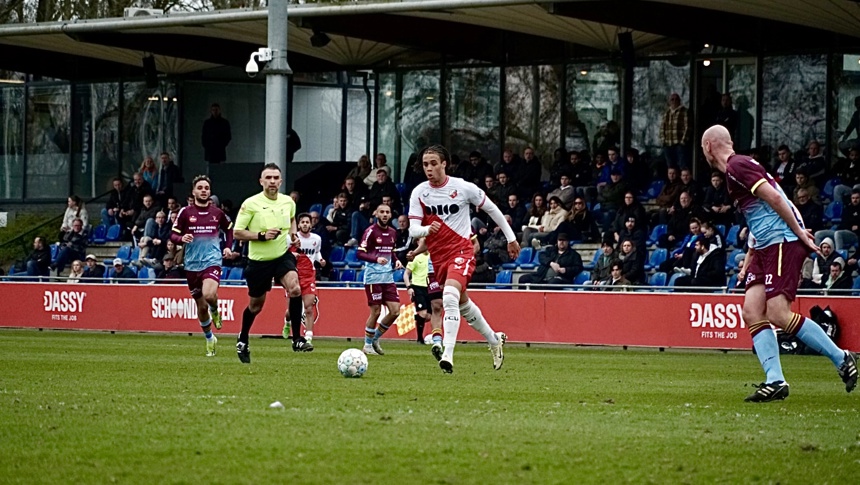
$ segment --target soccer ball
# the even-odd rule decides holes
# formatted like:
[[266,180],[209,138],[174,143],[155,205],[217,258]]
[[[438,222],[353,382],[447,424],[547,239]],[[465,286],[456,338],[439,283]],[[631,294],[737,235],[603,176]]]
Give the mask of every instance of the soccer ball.
[[344,351],[340,354],[337,364],[338,369],[343,376],[349,378],[359,378],[367,371],[368,361],[366,356],[361,350],[352,348]]

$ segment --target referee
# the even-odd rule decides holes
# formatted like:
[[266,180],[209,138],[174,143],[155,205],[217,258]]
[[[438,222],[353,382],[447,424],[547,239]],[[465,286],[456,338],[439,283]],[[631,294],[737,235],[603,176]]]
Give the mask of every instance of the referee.
[[[288,245],[297,243],[295,216],[296,207],[292,198],[278,192],[283,181],[280,168],[271,162],[262,169],[260,180],[263,192],[246,199],[240,208],[234,228],[234,239],[248,241],[249,247],[248,263],[244,275],[248,287],[249,303],[242,316],[242,327],[236,347],[239,360],[244,363],[250,363],[249,332],[256,316],[264,307],[267,292],[271,290],[273,279],[278,281],[289,293],[289,309],[291,315],[301,315],[303,307],[295,257],[288,249]],[[310,352],[314,347],[302,337],[300,331],[301,319],[295,318],[292,323],[293,342],[292,347],[294,351]]]

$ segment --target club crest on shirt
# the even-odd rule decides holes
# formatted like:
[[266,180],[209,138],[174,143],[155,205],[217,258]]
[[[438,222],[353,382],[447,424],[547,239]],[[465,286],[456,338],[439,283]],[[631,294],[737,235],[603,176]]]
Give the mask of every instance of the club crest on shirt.
[[376,243],[379,244],[381,244],[383,240],[382,239],[381,237],[377,237],[376,239]]
[[189,222],[194,223],[198,222],[196,216],[189,216]]
[[459,192],[455,189],[450,193],[450,197],[453,199],[457,197],[458,193]]
[[456,257],[454,260],[455,265],[462,265],[465,263],[465,259],[461,257]]

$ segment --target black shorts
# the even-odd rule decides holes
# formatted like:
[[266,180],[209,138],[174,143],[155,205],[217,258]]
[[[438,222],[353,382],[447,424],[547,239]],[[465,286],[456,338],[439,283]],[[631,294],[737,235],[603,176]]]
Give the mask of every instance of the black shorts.
[[244,275],[248,288],[248,293],[250,297],[255,298],[260,297],[267,293],[272,287],[273,280],[280,282],[284,275],[291,271],[296,272],[296,260],[294,254],[287,252],[282,256],[274,260],[260,261],[249,259]]
[[414,303],[416,312],[424,310],[431,311],[429,294],[428,293],[428,289],[425,287],[417,286],[413,285],[411,288],[413,292],[412,302]]

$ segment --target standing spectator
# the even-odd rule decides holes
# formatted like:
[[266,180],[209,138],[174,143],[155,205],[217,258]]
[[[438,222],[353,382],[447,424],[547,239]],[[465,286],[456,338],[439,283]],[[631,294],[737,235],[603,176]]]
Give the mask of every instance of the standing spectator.
[[625,153],[626,162],[624,171],[627,182],[637,193],[646,191],[650,185],[653,175],[651,170],[641,158],[638,150],[634,148],[628,148]]
[[497,176],[498,183],[496,186],[496,193],[500,201],[506,201],[510,195],[519,193],[517,184],[513,180],[506,172],[500,172]]
[[598,196],[598,200],[601,205],[600,209],[602,220],[600,224],[604,231],[610,229],[615,215],[624,202],[625,195],[628,191],[627,183],[622,179],[621,171],[616,170],[612,170],[610,174],[611,182],[602,188]]
[[679,94],[673,93],[669,96],[668,107],[663,116],[661,124],[661,139],[664,150],[664,156],[670,167],[685,168],[689,166],[687,153],[691,139],[690,134],[690,128],[687,108],[681,105],[681,100]]
[[25,264],[27,276],[48,276],[51,262],[51,252],[43,237],[35,237],[33,244],[33,250],[28,257]]
[[301,140],[297,132],[291,127],[288,128],[286,147],[287,147],[287,163],[291,163],[293,161],[295,153],[301,149],[302,145]]
[[617,211],[613,222],[612,229],[616,233],[622,231],[628,219],[632,218],[635,219],[636,226],[644,231],[647,230],[647,225],[648,221],[645,209],[642,205],[636,198],[633,191],[627,191],[624,195],[623,205]]
[[739,117],[738,113],[733,107],[732,97],[731,94],[725,93],[721,95],[720,107],[716,114],[715,123],[726,127],[733,139],[736,137]]
[[[127,280],[134,279],[136,275],[131,269],[124,265],[123,259],[115,258],[112,265],[113,269],[109,275],[109,283],[130,283]],[[127,281],[118,281],[120,280],[125,280]]]
[[82,281],[85,283],[100,283],[104,281],[105,268],[96,258],[93,254],[87,254],[85,261],[85,266],[82,277]]
[[576,195],[587,197],[588,200],[594,200],[596,197],[596,192],[591,182],[591,170],[588,163],[584,162],[579,152],[570,152],[570,170],[568,174],[572,185],[575,189]]
[[161,167],[157,179],[157,183],[153,185],[157,201],[160,206],[166,206],[168,198],[174,195],[173,187],[175,183],[182,182],[182,175],[167,151],[160,154]]
[[814,184],[819,187],[823,187],[826,176],[827,163],[821,149],[820,143],[816,140],[813,140],[808,143],[806,157],[802,159],[798,167],[798,171],[803,170]]
[[348,173],[347,178],[351,178],[363,182],[365,178],[369,176],[371,172],[371,167],[369,157],[365,154],[360,157],[357,163],[357,166],[355,167]]
[[710,219],[716,224],[731,225],[735,217],[735,210],[724,183],[724,175],[716,171],[711,174],[711,184],[705,191],[703,209]]
[[226,148],[232,139],[231,128],[229,121],[222,117],[221,109],[219,103],[213,103],[210,107],[210,117],[204,121],[202,132],[202,145],[204,149],[204,160],[210,163],[221,163],[226,161]]
[[128,215],[131,222],[139,213],[143,206],[143,200],[146,195],[152,195],[153,193],[151,185],[144,180],[140,173],[136,172],[132,175],[132,183],[128,189],[130,197],[127,200],[128,204],[124,208],[124,213],[131,211]]
[[797,168],[797,164],[793,158],[790,150],[787,145],[782,144],[778,147],[777,152],[778,162],[774,164],[775,168],[772,172],[773,177],[780,185],[785,193],[792,194],[796,183],[795,178],[795,173]]
[[350,223],[351,213],[347,206],[347,195],[341,192],[336,199],[334,207],[332,210],[329,222],[326,226],[327,237],[336,243],[342,245],[346,243],[350,237]]
[[479,186],[484,181],[486,176],[493,174],[493,169],[487,162],[479,151],[472,151],[469,156],[469,164],[462,163],[458,168],[462,178]]
[[76,195],[72,195],[67,200],[67,207],[64,214],[59,237],[61,241],[66,234],[72,230],[72,225],[75,219],[80,219],[83,223],[84,231],[89,227],[88,220],[88,214],[82,199]]
[[66,265],[72,261],[84,259],[88,241],[87,236],[83,229],[83,221],[77,218],[72,225],[72,230],[64,235],[63,241],[61,241],[56,261],[51,267],[59,273],[63,272]]
[[545,251],[540,253],[540,265],[535,273],[523,275],[518,282],[522,283],[555,284],[572,284],[577,275],[582,271],[583,267],[581,256],[574,250],[570,248],[568,234],[560,233],[557,238],[556,251]]
[[391,179],[391,168],[387,164],[387,156],[383,153],[378,153],[375,158],[373,169],[368,174],[363,181],[368,188],[371,188],[378,180],[378,173],[380,169],[386,172],[387,179]]
[[140,166],[138,171],[144,177],[142,178],[154,188],[157,184],[159,172],[152,157],[146,156],[142,162]]
[[395,183],[390,180],[389,172],[379,167],[376,171],[376,180],[370,188],[368,198],[373,208],[383,203],[383,198],[387,196],[391,198],[392,205],[391,209],[399,212],[402,208],[400,196]]
[[697,205],[701,205],[703,198],[703,192],[698,183],[693,178],[691,169],[681,169],[680,176],[683,187],[682,190],[688,192],[692,198],[693,204]]
[[[847,155],[850,149],[855,148],[860,148],[860,96],[856,96],[854,100],[855,111],[852,115],[848,124],[838,144],[839,149],[842,153]],[[849,138],[856,129],[857,137]]]
[[81,283],[81,278],[82,280],[84,274],[83,265],[82,261],[77,259],[72,262],[70,273],[66,279],[66,283],[74,284]]
[[[317,211],[310,212],[312,229],[311,231],[319,236],[321,240],[320,244],[321,248],[320,252],[323,258],[328,261],[332,251],[332,241],[327,230],[326,226],[328,222],[326,218],[321,216]],[[327,277],[330,275],[332,266],[330,263],[318,270],[318,274]]]
[[349,177],[344,180],[342,193],[346,195],[347,200],[346,209],[351,212],[357,209],[360,199],[368,195],[368,187],[359,179]]

